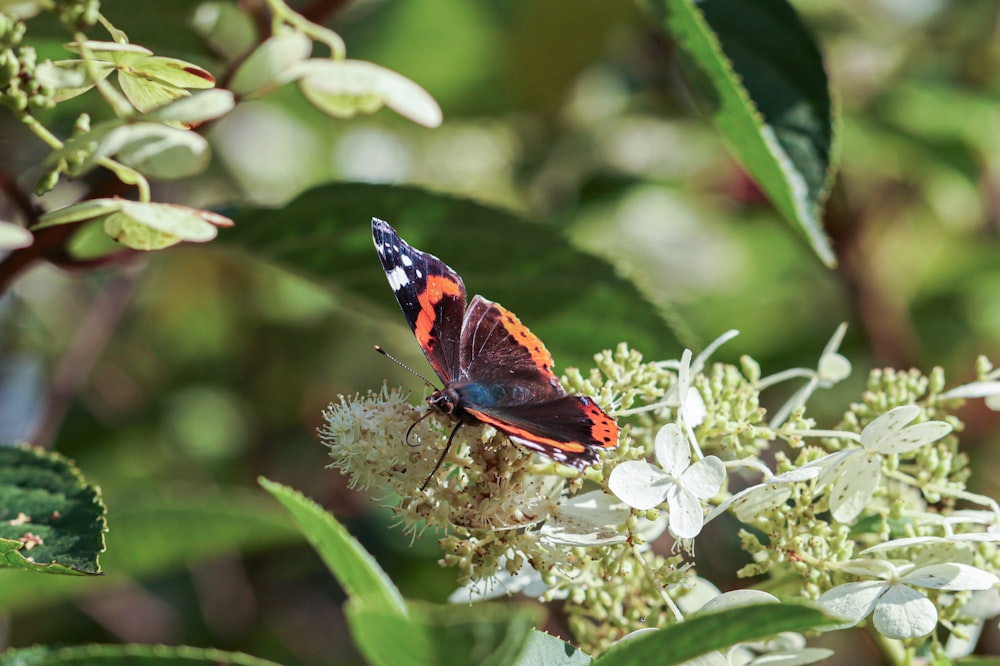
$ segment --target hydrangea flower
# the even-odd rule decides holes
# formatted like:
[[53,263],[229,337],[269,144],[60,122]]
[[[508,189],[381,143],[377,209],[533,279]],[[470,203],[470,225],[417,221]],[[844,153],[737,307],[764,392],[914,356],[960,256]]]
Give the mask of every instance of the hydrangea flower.
[[666,502],[669,511],[668,528],[671,534],[678,538],[691,539],[699,534],[704,523],[702,502],[715,495],[725,479],[725,469],[721,461],[713,455],[691,463],[691,447],[678,425],[673,423],[665,426],[657,433],[655,444],[656,465],[643,461],[626,461],[621,463],[610,473],[608,488],[627,505],[639,510],[647,510]]
[[813,464],[822,468],[823,472],[819,478],[818,487],[828,486],[830,512],[836,520],[843,523],[853,522],[869,502],[881,479],[883,458],[888,455],[908,453],[948,435],[953,427],[944,421],[930,421],[906,426],[919,415],[920,409],[914,405],[904,405],[893,409],[872,420],[860,433],[861,448],[843,450],[829,455]]
[[830,388],[850,375],[852,368],[850,361],[838,352],[848,325],[843,322],[836,330],[821,354],[815,370],[804,368],[795,368],[783,371],[761,380],[758,385],[761,390],[780,382],[797,377],[808,377],[808,382],[797,391],[776,411],[769,424],[771,428],[779,428],[795,410],[801,408],[817,388]]
[[856,625],[872,614],[875,627],[882,635],[894,639],[919,638],[928,634],[937,626],[938,616],[935,604],[914,587],[953,591],[964,590],[985,590],[1000,582],[994,574],[969,565],[950,562],[941,562],[919,566],[909,562],[898,565],[886,560],[854,560],[841,567],[846,572],[870,578],[863,581],[846,583],[833,588],[819,597],[818,604],[832,614],[845,620],[843,627]]
[[815,466],[804,466],[776,475],[768,474],[762,482],[739,491],[710,512],[704,521],[709,522],[731,507],[739,520],[745,523],[752,523],[755,516],[784,504],[791,495],[793,484],[815,479],[821,471]]

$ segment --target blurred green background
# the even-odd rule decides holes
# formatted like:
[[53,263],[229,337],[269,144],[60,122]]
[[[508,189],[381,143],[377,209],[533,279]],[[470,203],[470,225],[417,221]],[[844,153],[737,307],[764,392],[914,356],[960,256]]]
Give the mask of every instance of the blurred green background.
[[[952,386],[973,379],[976,355],[1000,356],[1000,8],[988,0],[806,0],[794,3],[823,48],[840,115],[839,176],[825,221],[841,263],[828,271],[727,153],[685,86],[672,45],[654,32],[630,2],[428,0],[396,3],[363,0],[297,6],[330,14],[324,23],[345,37],[349,55],[401,72],[427,89],[445,110],[442,128],[426,130],[389,113],[338,122],[314,110],[293,87],[248,104],[206,129],[216,155],[213,168],[195,180],[156,184],[155,198],[218,208],[238,222],[209,246],[180,248],[140,258],[119,270],[70,275],[41,267],[24,276],[0,303],[0,440],[29,439],[67,454],[105,492],[110,529],[102,579],[55,580],[13,570],[0,577],[0,644],[159,641],[238,649],[289,664],[354,663],[357,659],[341,616],[342,592],[276,505],[256,488],[258,474],[294,486],[335,512],[376,556],[407,596],[442,601],[454,589],[454,574],[437,567],[433,534],[411,543],[384,509],[346,488],[314,434],[324,405],[338,396],[401,382],[422,396],[420,383],[369,350],[377,343],[418,369],[430,373],[386,285],[369,239],[369,216],[385,217],[412,243],[443,258],[465,277],[468,290],[501,301],[544,339],[560,367],[588,364],[589,355],[617,342],[619,331],[650,358],[674,358],[734,327],[742,333],[716,356],[729,362],[750,353],[768,373],[795,366],[811,367],[839,322],[851,324],[843,350],[856,368],[850,380],[813,400],[813,414],[828,426],[861,390],[870,367],[945,367]],[[202,5],[194,2],[133,3],[117,0],[102,9],[134,42],[222,73],[222,60],[187,27]],[[1000,496],[995,460],[1000,418],[976,402],[963,412],[976,492]],[[0,113],[0,167],[31,189],[41,146],[8,116]],[[708,534],[698,551],[720,587],[732,587],[739,559],[734,535]],[[60,107],[45,121],[68,132],[75,114],[102,109],[90,94]],[[468,198],[491,207],[443,205],[397,184]],[[39,24],[35,44],[53,55],[66,36]],[[861,642],[834,658],[836,663],[877,659]],[[84,190],[70,184],[48,195],[51,202],[70,200]],[[597,332],[579,324],[586,316],[609,324]],[[292,202],[308,188],[341,183]],[[647,301],[632,297],[626,281],[634,283]],[[595,256],[582,262],[572,247]]]

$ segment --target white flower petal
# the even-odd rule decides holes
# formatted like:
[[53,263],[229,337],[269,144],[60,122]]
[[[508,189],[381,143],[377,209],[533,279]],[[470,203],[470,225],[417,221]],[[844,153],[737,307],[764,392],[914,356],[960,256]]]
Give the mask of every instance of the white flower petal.
[[721,460],[714,456],[709,456],[694,463],[681,474],[679,480],[680,484],[700,500],[709,499],[718,493],[726,477],[725,467]]
[[690,465],[691,457],[690,446],[679,425],[675,423],[670,423],[661,428],[658,432],[655,439],[655,458],[666,474],[677,478]]
[[905,584],[944,590],[983,590],[988,589],[1000,581],[994,574],[970,565],[948,562],[919,567],[910,571],[901,578]]
[[490,578],[456,589],[448,598],[449,603],[469,603],[477,601],[500,598],[522,592],[531,597],[538,597],[546,591],[547,587],[542,581],[540,575],[526,562],[516,574],[510,574],[506,569],[502,568]]
[[677,538],[688,539],[693,539],[700,533],[704,524],[704,515],[701,503],[697,497],[686,489],[676,484],[672,484],[668,491],[666,500],[669,508],[669,519],[668,528],[671,534]]
[[819,597],[816,604],[832,615],[845,621],[844,627],[854,625],[858,623],[870,614],[888,587],[883,581],[863,581],[843,584],[829,590]]
[[733,502],[733,512],[739,520],[745,523],[752,523],[755,518],[772,509],[785,503],[791,495],[792,489],[786,485],[770,484],[753,487],[751,492],[739,498]]
[[829,504],[832,516],[839,522],[846,523],[853,522],[865,507],[876,489],[881,477],[881,454],[863,454],[852,458],[841,466],[840,472],[829,489]]
[[616,529],[625,522],[630,514],[628,506],[600,490],[596,490],[574,497],[559,505],[547,521],[538,531],[541,538],[547,542],[555,544],[586,547],[625,542],[627,537]]
[[689,426],[693,427],[702,423],[707,415],[707,410],[703,399],[699,391],[693,387],[690,387],[680,407],[680,412],[684,422]]
[[883,579],[887,580],[897,578],[900,574],[899,568],[891,562],[887,560],[877,559],[858,559],[845,562],[840,566],[842,571],[856,575]]
[[841,381],[850,375],[852,368],[850,361],[839,353],[831,353],[823,356],[820,360],[817,369],[820,382],[826,386],[830,386]]
[[691,370],[694,372],[701,372],[707,359],[723,344],[739,335],[739,331],[735,329],[730,329],[713,340],[702,352],[697,355],[691,363]]
[[876,444],[877,450],[883,453],[907,453],[944,437],[952,431],[952,425],[942,421],[929,421],[906,427],[899,431],[893,432]]
[[878,443],[893,432],[901,429],[916,418],[920,411],[916,405],[903,405],[895,408],[879,416],[869,423],[861,432],[860,439],[862,447],[871,451],[878,450]]
[[904,585],[894,585],[880,598],[874,611],[874,625],[879,632],[888,638],[899,639],[918,638],[928,634],[936,627],[938,616],[934,604],[920,593]]
[[992,411],[1000,411],[1000,394],[994,394],[986,397],[984,401],[985,405]]
[[816,467],[820,472],[816,485],[817,492],[833,481],[835,477],[839,474],[841,466],[848,459],[854,456],[865,454],[862,449],[845,449],[827,455],[806,465],[806,467]]
[[960,386],[941,394],[941,398],[986,398],[992,396],[1000,396],[1000,381],[983,381],[981,382],[975,382]]
[[668,489],[676,483],[672,480],[657,467],[643,461],[625,461],[616,466],[609,476],[608,487],[617,497],[630,506],[640,510],[644,510],[652,508],[663,502],[667,495]]

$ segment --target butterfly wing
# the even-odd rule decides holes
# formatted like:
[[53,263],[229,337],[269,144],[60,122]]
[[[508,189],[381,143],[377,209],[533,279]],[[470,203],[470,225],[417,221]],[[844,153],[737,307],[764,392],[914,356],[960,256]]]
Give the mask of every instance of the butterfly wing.
[[561,463],[582,469],[599,461],[598,450],[616,448],[619,442],[619,428],[616,422],[590,398],[577,395],[564,395],[545,402],[516,405],[505,405],[477,408],[466,408],[467,412],[476,418],[497,428],[528,449],[538,452]]
[[470,415],[503,431],[527,447],[558,461],[581,469],[598,461],[598,450],[614,448],[618,445],[619,427],[591,398],[567,394],[552,370],[553,360],[541,340],[527,329],[512,312],[477,295],[469,305],[462,331],[460,354],[460,392],[464,399],[463,407]]
[[393,228],[383,220],[372,218],[372,236],[377,253],[395,297],[422,350],[442,382],[448,384],[458,376],[460,340],[466,305],[466,294],[463,282],[458,274],[435,256],[415,249],[402,240]]

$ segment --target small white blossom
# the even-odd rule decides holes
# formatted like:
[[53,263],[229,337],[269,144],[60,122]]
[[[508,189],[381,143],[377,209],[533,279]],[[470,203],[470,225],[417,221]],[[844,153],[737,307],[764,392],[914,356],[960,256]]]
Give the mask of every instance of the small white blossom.
[[985,590],[1000,582],[994,574],[969,565],[950,562],[917,566],[911,563],[898,565],[885,560],[856,560],[845,564],[843,568],[847,572],[871,578],[864,581],[847,583],[837,586],[820,596],[818,604],[833,615],[845,620],[844,626],[854,626],[872,614],[875,627],[884,636],[894,639],[920,638],[932,632],[938,621],[937,610],[933,602],[913,587],[919,587],[953,591],[962,590]]
[[953,428],[944,421],[930,421],[906,426],[921,413],[916,405],[906,405],[894,408],[871,421],[860,433],[861,448],[839,451],[813,463],[823,469],[818,484],[819,488],[829,485],[829,504],[831,513],[836,520],[843,523],[853,522],[869,502],[881,479],[883,458],[888,455],[908,453],[948,435]]
[[725,469],[718,457],[710,456],[691,463],[691,447],[677,424],[667,424],[656,435],[655,455],[658,466],[644,461],[624,461],[612,470],[608,483],[609,489],[625,503],[638,510],[647,510],[666,502],[669,514],[668,528],[673,537],[690,539],[698,535],[704,523],[703,502],[717,493],[725,479]]
[[815,479],[821,473],[817,467],[804,466],[780,474],[767,476],[763,482],[741,490],[711,511],[705,520],[709,522],[731,507],[737,518],[744,523],[751,523],[764,512],[783,505],[791,495],[793,484]]
[[985,403],[988,408],[994,411],[1000,411],[1000,379],[991,379],[989,380],[974,382],[957,387],[946,392],[941,395],[942,398],[961,398],[965,399],[978,398],[984,398]]
[[501,558],[500,570],[492,576],[484,580],[479,580],[459,588],[448,597],[449,603],[471,603],[477,601],[489,600],[520,593],[532,598],[540,598],[548,589],[548,585],[542,580],[541,576],[526,560],[517,573],[512,574],[507,571],[505,564],[505,558]]
[[601,490],[596,490],[573,497],[558,504],[544,524],[538,530],[541,540],[552,544],[584,547],[606,545],[624,542],[627,537],[617,529],[625,523],[631,513],[629,507]]
[[780,427],[796,409],[802,407],[817,388],[830,388],[850,375],[852,368],[850,361],[838,352],[839,347],[843,340],[847,327],[847,323],[842,323],[836,330],[821,354],[815,370],[804,368],[790,369],[761,380],[758,386],[762,389],[782,381],[796,377],[808,377],[808,382],[791,396],[775,413],[769,425],[772,429]]

